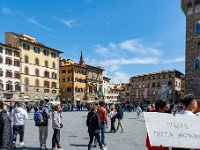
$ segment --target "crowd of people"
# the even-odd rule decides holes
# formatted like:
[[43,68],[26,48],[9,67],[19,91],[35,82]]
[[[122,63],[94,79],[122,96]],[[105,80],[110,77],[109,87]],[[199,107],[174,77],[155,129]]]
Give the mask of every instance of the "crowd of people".
[[[24,145],[24,138],[25,120],[29,118],[27,113],[31,112],[32,108],[34,109],[34,118],[35,124],[38,128],[39,136],[39,144],[40,149],[47,149],[46,144],[48,136],[48,131],[49,119],[52,118],[52,127],[53,131],[52,142],[52,150],[62,150],[60,143],[60,131],[63,127],[61,111],[63,107],[59,104],[52,106],[47,106],[45,101],[41,100],[39,104],[30,105],[30,104],[24,106],[22,102],[17,102],[12,106],[6,108],[3,101],[0,100],[0,150],[7,150],[16,149],[17,137],[19,134],[19,145],[22,146]],[[92,147],[97,147],[97,142],[101,150],[107,150],[106,139],[106,129],[110,128],[110,133],[116,133],[120,129],[122,134],[124,132],[123,121],[124,113],[129,105],[111,104],[107,105],[104,101],[99,101],[101,102],[88,105],[87,108],[89,110],[86,121],[86,126],[88,127],[89,141],[88,146],[88,150],[91,150]],[[150,104],[146,107],[146,112],[172,113],[175,115],[178,114],[195,116],[200,114],[200,101],[196,100],[194,95],[185,95],[185,99],[181,102],[183,103],[175,104],[169,103],[165,101],[161,100],[158,101],[154,104]],[[150,145],[149,138],[148,134],[147,132],[146,144],[147,150],[179,150],[181,149],[162,147],[164,146],[156,147]],[[145,110],[142,105],[137,105],[133,107],[136,113],[139,120],[141,114]],[[70,111],[73,111],[74,106],[70,105]],[[82,105],[76,110],[83,110]],[[110,125],[108,124],[110,118]],[[50,111],[53,113],[50,115]]]

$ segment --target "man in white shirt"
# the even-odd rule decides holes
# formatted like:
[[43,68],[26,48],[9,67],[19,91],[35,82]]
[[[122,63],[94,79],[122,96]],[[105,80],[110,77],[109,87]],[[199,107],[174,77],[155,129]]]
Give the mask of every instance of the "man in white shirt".
[[183,102],[185,106],[185,109],[182,114],[185,115],[195,116],[195,114],[194,114],[197,110],[198,107],[197,100],[196,100],[194,95],[192,94],[188,94],[184,96],[184,98]]
[[16,146],[16,141],[18,133],[20,136],[20,146],[23,146],[24,144],[24,133],[25,119],[29,119],[28,118],[27,112],[22,108],[22,104],[21,102],[17,102],[16,101],[15,106],[10,115],[11,119],[13,122],[13,147],[15,150]]

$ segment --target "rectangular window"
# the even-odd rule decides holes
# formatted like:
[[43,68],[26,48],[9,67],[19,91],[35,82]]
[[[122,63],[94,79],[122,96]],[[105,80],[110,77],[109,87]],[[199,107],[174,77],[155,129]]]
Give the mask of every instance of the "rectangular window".
[[56,94],[58,92],[56,90],[52,90],[52,93]]
[[49,56],[49,51],[48,50],[44,50],[43,52],[45,56]]
[[12,78],[12,71],[10,70],[6,70],[6,77],[8,77]]
[[49,93],[49,89],[44,89],[44,93]]
[[6,47],[5,54],[8,55],[12,56],[12,50],[7,48]]
[[62,73],[66,73],[66,70],[62,70]]
[[65,82],[65,78],[64,79],[63,77],[62,82]]
[[58,55],[54,52],[51,52],[51,57],[56,58],[57,56]]
[[3,71],[0,67],[0,77],[4,76],[3,75]]
[[4,47],[0,46],[0,53],[3,53],[3,48]]
[[198,46],[200,46],[200,40],[198,43]]
[[28,50],[30,50],[30,45],[23,43],[23,49]]
[[19,60],[14,60],[14,66],[15,66],[19,67],[20,65],[20,64]]
[[14,56],[16,57],[20,57],[20,53],[18,51],[14,51]]
[[12,65],[12,61],[11,58],[6,58],[6,64],[8,65]]
[[19,72],[15,72],[14,74],[14,78],[19,79],[20,79],[20,73]]
[[71,87],[67,87],[67,92],[71,92],[71,90],[72,92]]
[[34,47],[34,52],[36,53],[40,53],[40,48],[36,47]]

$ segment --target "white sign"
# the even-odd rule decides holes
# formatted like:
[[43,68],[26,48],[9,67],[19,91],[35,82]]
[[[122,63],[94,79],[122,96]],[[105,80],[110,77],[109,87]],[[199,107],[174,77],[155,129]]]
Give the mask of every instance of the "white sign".
[[165,147],[184,148],[189,148],[200,149],[200,117],[198,116],[194,116],[178,115],[174,116],[171,114],[162,113],[150,112],[145,112],[144,115],[146,123],[147,130],[149,137],[151,146],[161,146]]

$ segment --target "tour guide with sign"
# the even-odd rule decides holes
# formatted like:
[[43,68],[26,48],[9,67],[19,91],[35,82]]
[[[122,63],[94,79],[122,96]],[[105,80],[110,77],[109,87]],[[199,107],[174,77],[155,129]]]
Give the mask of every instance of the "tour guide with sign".
[[152,112],[144,113],[146,124],[148,135],[147,133],[146,145],[148,149],[149,150],[195,150],[200,149],[200,129],[199,127],[200,121],[199,117],[194,114],[196,112],[197,108],[197,100],[191,95],[186,95],[183,102],[185,105],[185,109],[182,115],[180,114],[179,114],[175,116],[174,115],[165,113],[166,109],[166,102],[162,101],[157,101],[155,105],[156,109],[157,112]]

